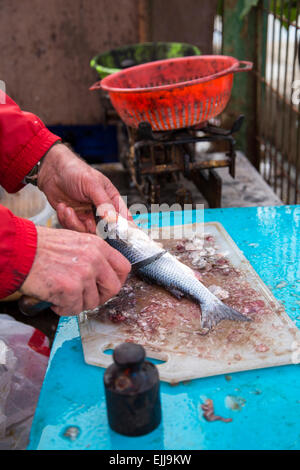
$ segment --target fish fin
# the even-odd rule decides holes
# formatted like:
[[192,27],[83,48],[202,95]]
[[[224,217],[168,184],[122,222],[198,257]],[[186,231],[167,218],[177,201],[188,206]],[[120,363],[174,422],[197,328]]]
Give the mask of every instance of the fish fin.
[[[184,295],[179,289],[173,288],[167,288],[167,291],[175,297],[176,299],[181,300],[184,296]],[[142,281],[150,285],[155,285],[153,284],[159,285],[161,284],[155,283],[150,279],[150,278],[143,274],[140,271],[135,274],[142,280]]]
[[201,327],[209,330],[223,320],[242,321],[252,321],[248,316],[243,315],[236,310],[232,308],[220,301],[217,302],[201,305]]
[[179,300],[181,300],[184,296],[184,294],[179,290],[175,288],[171,288],[167,290],[173,295],[173,296]]

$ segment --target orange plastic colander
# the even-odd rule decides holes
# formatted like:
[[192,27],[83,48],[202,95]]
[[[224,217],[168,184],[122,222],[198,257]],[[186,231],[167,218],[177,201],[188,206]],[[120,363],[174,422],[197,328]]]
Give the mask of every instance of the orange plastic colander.
[[233,74],[237,72],[248,71],[252,69],[253,63],[246,61],[241,61],[229,56],[196,56],[167,59],[143,64],[126,69],[108,76],[101,81],[96,82],[90,89],[95,90],[100,88],[109,94],[112,104],[123,121],[130,127],[137,128],[140,122],[148,121],[154,131],[162,131],[195,126],[205,122],[221,113],[226,106],[230,97],[233,83]]

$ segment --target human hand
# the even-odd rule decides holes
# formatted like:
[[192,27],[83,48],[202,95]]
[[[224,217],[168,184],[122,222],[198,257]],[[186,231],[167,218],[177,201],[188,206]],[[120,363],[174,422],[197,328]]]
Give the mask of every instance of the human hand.
[[36,297],[40,300],[49,302],[53,305],[52,309],[59,315],[75,315],[84,310],[93,309],[104,303],[119,292],[126,279],[131,267],[126,258],[96,235],[68,230],[42,227],[37,227],[38,239],[36,255],[31,269],[20,290],[24,295]]
[[86,232],[95,233],[96,226],[92,209],[92,205],[106,209],[109,207],[127,219],[131,219],[131,216],[125,204],[118,191],[108,178],[98,171],[91,167],[77,156],[64,144],[56,144],[47,153],[41,166],[38,177],[38,188],[44,192],[53,208],[56,210],[59,221],[63,227],[81,232]]

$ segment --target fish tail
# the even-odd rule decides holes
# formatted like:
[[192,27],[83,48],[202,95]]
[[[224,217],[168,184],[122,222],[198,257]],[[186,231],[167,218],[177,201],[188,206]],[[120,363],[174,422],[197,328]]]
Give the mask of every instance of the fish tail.
[[201,327],[209,330],[223,320],[244,321],[252,321],[248,316],[243,315],[236,310],[232,308],[220,301],[218,302],[209,303],[205,304],[201,304]]

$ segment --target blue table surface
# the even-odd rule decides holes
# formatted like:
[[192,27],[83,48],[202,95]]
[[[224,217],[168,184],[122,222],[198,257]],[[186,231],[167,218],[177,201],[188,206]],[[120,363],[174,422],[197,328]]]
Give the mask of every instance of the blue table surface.
[[[41,393],[32,426],[28,449],[33,450],[85,450],[145,450],[244,449],[300,449],[300,364],[248,371],[194,380],[173,386],[161,382],[162,422],[157,429],[148,435],[135,438],[122,436],[110,430],[107,420],[103,381],[104,369],[85,364],[77,320],[73,317],[62,317],[59,323]],[[294,206],[209,209],[204,211],[204,222],[217,221],[221,223],[250,262],[259,275],[278,300],[282,302],[289,316],[300,326],[300,206]],[[231,423],[207,422],[202,415],[201,405],[207,397],[213,400],[216,414],[233,419]],[[228,395],[235,397],[242,404],[238,410],[226,408],[225,399]],[[74,440],[64,435],[67,429],[74,425],[79,433]],[[195,211],[185,213],[185,224],[195,220]],[[162,224],[169,224],[167,213],[160,216]],[[175,213],[176,222],[183,214]]]

